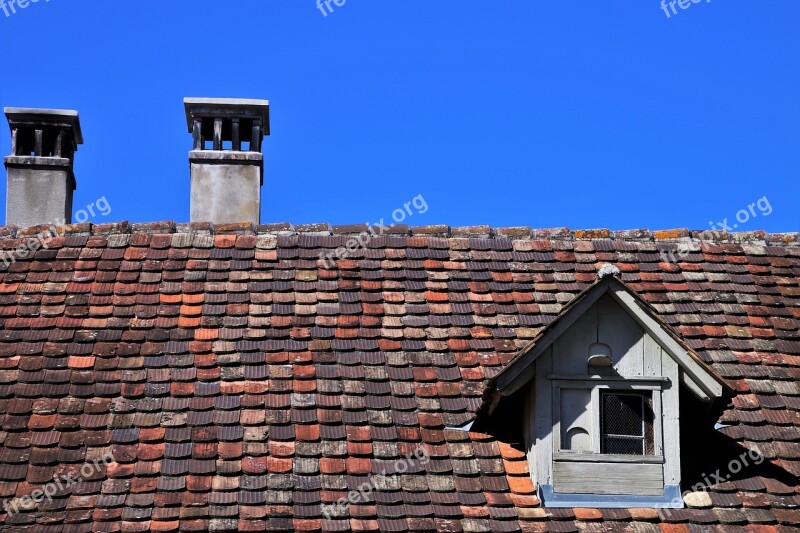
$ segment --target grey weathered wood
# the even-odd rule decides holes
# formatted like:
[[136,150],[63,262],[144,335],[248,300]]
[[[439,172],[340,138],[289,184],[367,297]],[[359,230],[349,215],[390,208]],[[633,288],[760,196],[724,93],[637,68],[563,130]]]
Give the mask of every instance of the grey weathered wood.
[[532,390],[528,395],[525,403],[524,416],[524,423],[523,433],[525,441],[526,455],[529,467],[529,471],[532,478],[536,483],[538,477],[536,449],[536,437],[535,416],[536,412],[535,401],[535,396]]
[[600,455],[601,449],[600,407],[600,387],[594,387],[591,392],[592,404],[594,408],[595,414],[592,419],[592,440],[593,452]]
[[642,339],[643,333],[642,329],[630,315],[609,296],[605,296],[597,303],[598,323],[598,341],[611,346],[613,367],[619,375],[630,377],[643,375],[643,352]]
[[666,377],[638,376],[631,377],[615,376],[611,375],[607,376],[589,375],[550,374],[546,377],[551,380],[565,380],[580,381],[582,380],[601,383],[605,382],[617,384],[617,382],[623,383],[628,382],[634,383],[638,385],[650,383],[656,385],[670,381]]
[[698,383],[690,377],[683,371],[680,376],[681,382],[693,393],[701,400],[705,402],[710,402],[712,399]]
[[540,338],[530,352],[524,355],[515,365],[508,367],[503,373],[498,376],[497,385],[498,392],[505,396],[512,394],[525,384],[529,382],[535,371],[534,361],[558,339],[605,293],[600,289],[587,292],[584,298],[565,314],[561,316],[557,323]]
[[562,461],[576,462],[605,463],[611,462],[616,463],[634,463],[663,464],[665,458],[661,455],[643,456],[620,455],[614,454],[596,454],[557,452],[553,454],[555,462]]
[[[497,394],[492,397],[489,405],[488,412],[491,415],[499,405],[501,401],[501,395]],[[530,378],[532,381],[535,377],[535,370],[536,366],[535,362],[530,373]]]
[[667,484],[680,484],[680,441],[679,437],[680,427],[679,396],[679,374],[680,370],[677,362],[670,357],[662,357],[662,372],[672,381],[673,386],[664,390],[661,396],[662,422],[662,430],[665,461],[664,477]]
[[647,334],[643,336],[644,366],[643,375],[646,377],[655,376],[662,377],[661,364],[662,352],[661,348],[651,335]]
[[[663,394],[663,390],[652,392],[652,406],[654,418],[653,423],[653,433],[654,455],[663,456]],[[670,438],[678,438],[677,434],[673,435],[670,435]]]
[[[592,404],[590,388],[565,388],[559,387],[555,389],[557,396],[554,402],[554,416],[556,420],[556,427],[554,431],[554,450],[570,450],[574,452],[593,452],[592,435],[593,426],[592,422],[594,411]],[[584,447],[580,447],[578,443],[571,443],[568,434],[573,430],[583,431],[586,435],[586,442]]]
[[662,466],[657,464],[579,463],[573,462],[556,462],[554,466],[553,479],[553,492],[575,494],[609,494],[632,495],[662,495],[664,490],[664,479]]
[[581,317],[553,343],[553,372],[557,374],[572,373],[589,374],[588,364],[589,347],[597,341],[597,317],[598,313],[596,308],[591,308]]
[[[661,495],[665,485],[680,485],[680,428],[679,395],[681,383],[699,397],[708,400],[723,393],[723,384],[640,302],[616,280],[604,280],[569,309],[497,380],[498,391],[507,395],[533,380],[533,385],[527,408],[526,443],[531,471],[538,485],[553,485],[555,492],[581,494]],[[600,453],[600,393],[602,389],[652,391],[654,451],[650,456],[618,456]],[[596,342],[610,347],[615,373],[611,375],[598,375],[588,368],[587,358]],[[573,451],[561,448],[567,443],[569,430],[576,428],[588,431],[591,441],[591,450]],[[589,392],[591,401],[578,401],[582,390]]]
[[723,386],[716,378],[694,360],[692,356],[674,339],[647,313],[642,309],[631,295],[621,287],[613,289],[611,293],[616,300],[626,306],[633,314],[637,321],[672,357],[676,359],[687,374],[711,397],[721,397],[723,393]]
[[701,365],[668,333],[663,329],[659,323],[643,310],[635,299],[620,282],[611,278],[606,278],[587,291],[582,298],[563,314],[559,318],[527,351],[522,353],[520,358],[498,375],[496,384],[497,392],[504,396],[512,394],[531,380],[534,372],[534,361],[555,342],[576,322],[607,292],[615,299],[641,328],[648,332],[669,355],[679,361],[690,377],[700,385],[709,397],[721,397],[723,393],[723,385],[710,371]]
[[552,389],[551,382],[545,378],[552,370],[552,350],[548,348],[548,351],[536,360],[536,375],[535,398],[536,414],[535,418],[537,458],[536,469],[538,476],[536,480],[538,484],[551,484],[551,473],[553,446],[552,438],[553,428],[552,403]]

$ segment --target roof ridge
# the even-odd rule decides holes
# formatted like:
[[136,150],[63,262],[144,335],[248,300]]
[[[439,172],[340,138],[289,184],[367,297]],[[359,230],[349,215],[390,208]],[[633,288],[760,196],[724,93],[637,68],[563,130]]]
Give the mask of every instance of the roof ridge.
[[[402,224],[383,228],[372,234],[403,237],[426,236],[448,238],[468,238],[530,240],[608,240],[642,242],[674,242],[689,239],[724,244],[738,244],[800,246],[800,232],[769,233],[762,230],[735,232],[712,230],[692,230],[685,228],[658,230],[641,229],[611,230],[606,228],[573,230],[566,227],[544,228],[533,228],[528,226],[494,227],[487,225],[457,226],[441,225],[410,226]],[[56,227],[46,224],[23,229],[16,226],[0,226],[0,240],[31,237],[49,232],[64,235],[82,236],[128,234],[165,234],[184,233],[218,235],[223,234],[262,235],[325,235],[355,235],[369,232],[370,226],[366,224],[332,225],[325,223],[313,223],[294,225],[287,222],[255,225],[250,223],[214,224],[205,222],[177,223],[173,221],[163,221],[144,223],[120,222],[97,224],[87,222]]]

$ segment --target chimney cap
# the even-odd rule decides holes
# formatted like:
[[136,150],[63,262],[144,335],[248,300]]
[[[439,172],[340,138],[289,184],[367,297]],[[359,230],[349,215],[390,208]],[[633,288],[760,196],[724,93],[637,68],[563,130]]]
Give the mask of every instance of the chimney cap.
[[71,132],[76,145],[83,144],[83,140],[78,111],[73,110],[28,108],[5,107],[4,112],[11,128],[22,126],[34,127],[37,126],[52,126],[68,128]]
[[263,135],[269,135],[269,101],[260,99],[218,98],[194,97],[186,97],[184,103],[187,120],[188,131],[192,132],[194,118],[200,118],[221,117],[240,118],[261,119],[261,128]]

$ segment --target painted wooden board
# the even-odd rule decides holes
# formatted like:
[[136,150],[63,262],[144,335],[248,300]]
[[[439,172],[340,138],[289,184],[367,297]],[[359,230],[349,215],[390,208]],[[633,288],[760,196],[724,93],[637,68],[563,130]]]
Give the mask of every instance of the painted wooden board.
[[536,452],[537,454],[536,441],[536,428],[534,423],[536,410],[535,401],[535,394],[532,390],[525,403],[524,422],[524,434],[526,454],[529,467],[529,471],[535,483],[538,478],[537,463]]
[[552,413],[553,409],[552,384],[545,376],[551,373],[552,367],[552,349],[549,350],[536,360],[535,410],[536,442],[536,468],[538,484],[552,484],[551,476],[553,447],[553,428],[554,422]]
[[661,359],[663,356],[661,347],[651,335],[645,334],[643,338],[644,362],[644,370],[643,375],[649,377],[655,376],[658,377],[662,377],[662,366]]
[[680,484],[680,420],[679,405],[680,369],[677,362],[670,357],[663,357],[662,362],[662,369],[664,376],[670,378],[671,386],[663,391],[661,397],[663,415],[662,422],[663,441],[665,461],[665,470],[664,474],[667,484]]
[[613,367],[618,374],[626,377],[643,376],[643,341],[644,331],[628,313],[609,296],[605,295],[597,304],[598,320],[599,324],[598,331],[598,341],[611,347]]
[[589,346],[597,342],[597,308],[593,307],[582,316],[557,340],[553,344],[553,372],[557,374],[589,374],[588,359]]
[[560,439],[553,448],[576,452],[590,453],[595,451],[592,442],[593,419],[594,415],[591,400],[591,388],[558,388],[559,396],[556,400],[555,406],[559,408],[558,413],[559,430],[556,434]]
[[679,361],[683,371],[691,377],[695,384],[703,388],[709,398],[717,398],[723,395],[723,384],[705,368],[695,361],[689,353],[674,339],[650,316],[637,304],[633,296],[622,287],[614,289],[611,293],[615,300],[625,305],[633,314],[640,326],[657,340],[662,346],[675,360]]
[[661,464],[593,463],[561,462],[557,461],[554,465],[553,478],[553,489],[556,493],[579,494],[657,495],[662,495],[664,490],[664,481],[663,468]]
[[[723,382],[693,354],[672,337],[673,332],[667,325],[650,315],[636,300],[630,290],[617,280],[609,277],[603,280],[588,290],[555,321],[535,343],[521,352],[520,358],[503,370],[497,377],[497,392],[504,396],[509,396],[518,390],[532,379],[536,368],[534,361],[557,341],[577,322],[587,313],[597,315],[597,311],[592,308],[602,299],[610,295],[618,306],[620,311],[626,314],[642,329],[654,338],[662,349],[662,356],[668,355],[678,361],[687,377],[692,378],[686,382],[689,389],[695,392],[701,388],[703,393],[701,400],[722,397],[724,387]],[[630,349],[640,354],[641,361],[636,363],[636,357],[630,360],[626,358],[615,361],[615,370],[628,373],[627,364],[638,364],[640,376],[644,371],[644,336],[639,336],[640,345],[636,347],[632,345],[626,346],[627,342],[624,336],[617,335],[618,330],[598,327],[598,338],[603,331],[610,331],[611,340],[626,353]],[[608,320],[613,321],[609,315]]]
[[561,337],[565,331],[590,309],[606,293],[609,281],[597,285],[586,293],[567,313],[563,314],[523,357],[513,365],[508,367],[498,375],[497,388],[500,393],[506,396],[513,394],[533,377],[536,367],[534,363],[537,358],[552,346],[552,343]]

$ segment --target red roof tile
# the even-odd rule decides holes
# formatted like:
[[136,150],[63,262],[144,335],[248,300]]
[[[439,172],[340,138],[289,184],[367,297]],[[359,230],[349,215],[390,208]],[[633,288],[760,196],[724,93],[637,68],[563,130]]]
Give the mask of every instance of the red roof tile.
[[[43,531],[289,531],[293,530],[566,531],[620,530],[686,532],[707,528],[788,531],[798,527],[800,455],[800,235],[732,234],[673,264],[663,260],[659,251],[677,250],[676,239],[693,235],[689,230],[629,231],[469,227],[395,228],[327,269],[318,258],[361,229],[310,225],[294,233],[288,225],[228,226],[122,223],[114,225],[75,225],[29,256],[0,269],[0,498],[22,497],[58,475],[78,474],[85,463],[112,451],[114,461],[92,472],[62,498],[0,519],[13,530],[37,525]],[[598,266],[608,261],[617,265],[628,283],[739,393],[719,420],[734,425],[718,433],[743,450],[757,446],[768,460],[711,489],[712,509],[684,509],[663,518],[651,509],[540,509],[523,452],[490,436],[448,429],[471,421],[487,382],[580,292],[595,281]],[[326,521],[321,503],[333,503],[372,478],[376,487]],[[422,445],[431,461],[392,475],[397,462]],[[11,249],[19,243],[15,228],[0,228],[0,248]],[[367,477],[386,468],[387,478]]]

